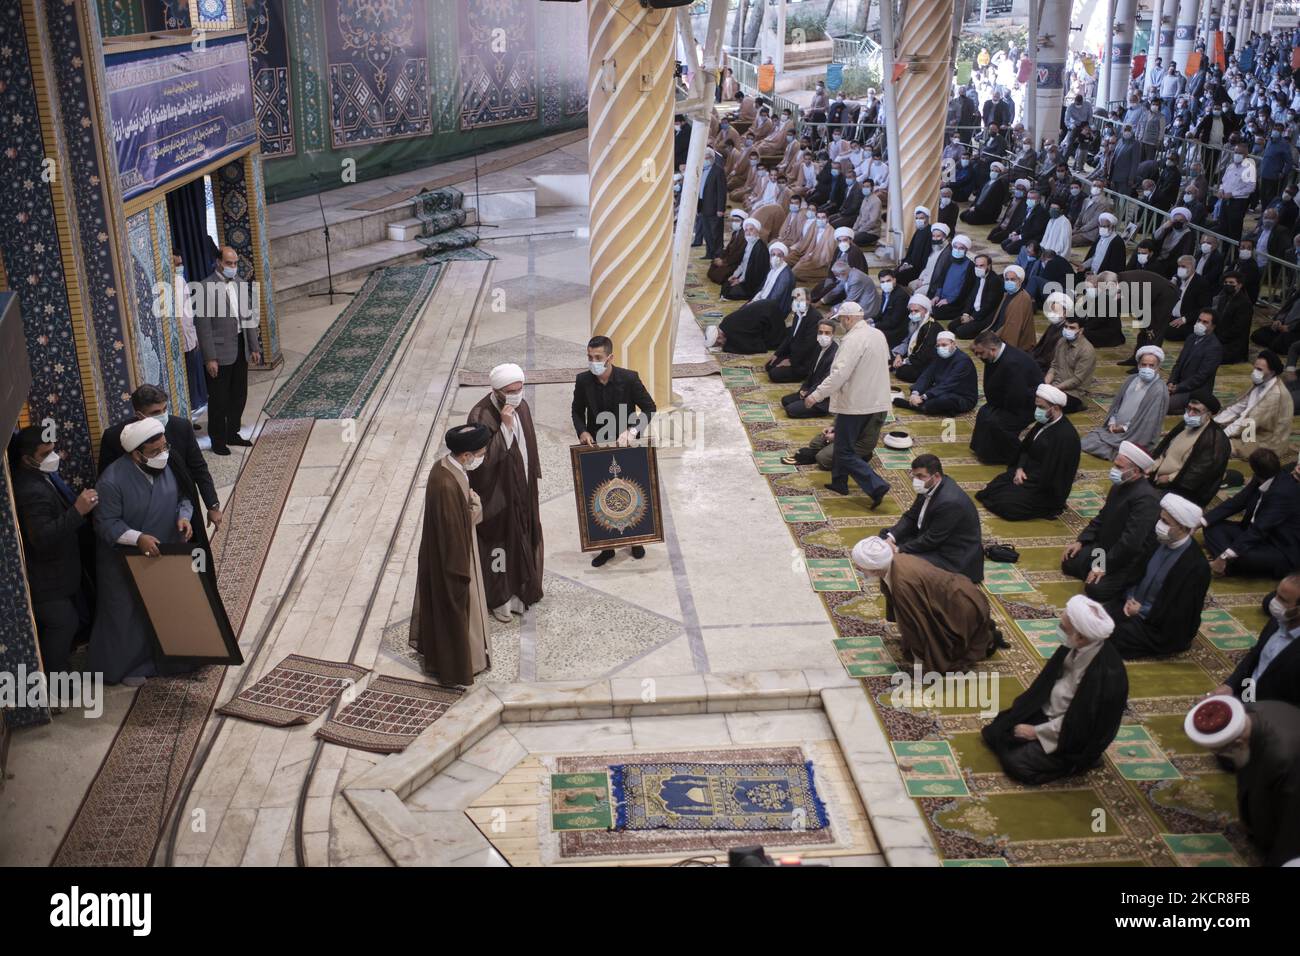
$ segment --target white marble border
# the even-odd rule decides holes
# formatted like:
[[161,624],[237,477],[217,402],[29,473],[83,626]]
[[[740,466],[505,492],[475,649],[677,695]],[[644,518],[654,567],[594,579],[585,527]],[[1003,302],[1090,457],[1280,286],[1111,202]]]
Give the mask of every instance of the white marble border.
[[[504,725],[532,722],[702,714],[762,710],[822,710],[827,717],[871,823],[881,852],[890,866],[938,866],[940,860],[917,803],[908,796],[888,742],[860,682],[838,669],[769,671],[539,683],[486,684],[475,687],[401,753],[387,757],[342,790],[346,799],[387,855],[398,865],[483,865],[500,860],[489,840],[470,824],[460,808],[414,814],[405,803],[419,789],[480,744],[492,749],[488,736],[499,730],[514,739]],[[523,757],[516,755],[509,765],[498,762],[478,785],[487,790]]]

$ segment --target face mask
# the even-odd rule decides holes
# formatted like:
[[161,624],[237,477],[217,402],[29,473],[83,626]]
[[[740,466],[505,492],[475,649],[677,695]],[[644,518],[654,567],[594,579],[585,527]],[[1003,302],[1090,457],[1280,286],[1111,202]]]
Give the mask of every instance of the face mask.
[[1014,293],[1018,290],[1018,286],[1016,280],[1004,280],[1004,290],[1008,293]]
[[1027,208],[1033,209],[1036,206],[1037,200],[1031,199],[1027,199],[1025,204]]
[[838,248],[842,252],[847,252],[850,247],[850,243],[847,241],[842,241],[837,243]]
[[1024,193],[1023,190],[1017,189],[1014,192],[1015,197],[1019,199],[1024,197]]
[[1048,411],[1044,408],[1040,407],[1035,407],[1034,420],[1040,424],[1046,424],[1049,419]]
[[840,171],[837,169],[833,169],[832,172],[832,176],[836,177],[840,176]]
[[1193,430],[1198,428],[1202,425],[1202,420],[1201,416],[1184,413],[1184,422],[1187,428]]
[[1109,478],[1112,484],[1121,484],[1124,480],[1124,473],[1117,467],[1112,467],[1109,471]]
[[811,220],[815,218],[816,214],[815,210],[810,209],[805,212],[805,219]]
[[1212,249],[1212,244],[1204,243],[1200,245],[1200,249],[1203,255],[1207,255],[1211,253]]
[[927,488],[925,480],[917,478],[912,478],[912,485],[914,490],[918,495],[926,493]]
[[924,319],[924,313],[914,312],[909,313],[909,322],[912,324],[918,324]]
[[1255,385],[1259,385],[1263,383],[1265,379],[1265,375],[1263,371],[1256,369],[1251,374],[1251,380]]
[[742,227],[742,223],[733,221],[731,225],[732,232],[740,231]]
[[1285,627],[1290,609],[1289,610],[1279,597],[1275,596],[1270,600],[1268,607],[1269,613],[1280,625]]
[[1189,276],[1190,270],[1186,267],[1179,267],[1177,271],[1178,278],[1185,279]]
[[169,450],[163,450],[156,455],[146,459],[146,466],[151,470],[160,472],[166,467],[169,457]]
[[1157,521],[1155,528],[1155,536],[1160,543],[1164,544],[1169,542],[1171,534],[1171,527],[1162,519]]
[[797,213],[799,210],[799,205],[793,205],[789,207],[789,213]]
[[524,396],[522,391],[515,393],[508,393],[504,394],[504,403],[514,407],[518,407],[522,403]]
[[1073,341],[1077,340],[1078,332],[1072,330],[1066,329],[1062,331],[1063,338],[1067,341]]
[[1058,209],[1050,209],[1049,212],[1049,218],[1053,219],[1057,218],[1061,215],[1061,211]]
[[845,181],[846,185],[851,186],[856,183],[856,179],[853,177],[846,177]]
[[606,362],[593,362],[595,361],[589,363],[589,368],[592,373],[597,376],[600,376],[604,374],[606,370]]
[[833,342],[833,336],[826,334],[817,335],[817,342],[821,348],[827,348]]
[[1099,197],[1102,192],[1101,188],[1097,187],[1091,187],[1090,192],[1091,196],[1095,197]]
[[1244,158],[1242,154],[1234,153],[1231,161],[1235,164],[1240,164]]
[[1185,203],[1189,203],[1193,202],[1194,198],[1193,194],[1185,193],[1183,196],[1183,200]]
[[486,456],[480,456],[463,465],[465,471],[468,472],[475,470],[482,464]]
[[939,204],[940,208],[946,208],[950,204],[951,200],[947,197],[940,197]]
[[880,285],[882,291],[887,293],[890,292],[894,289],[895,285],[894,280],[881,280]]
[[979,278],[983,278],[987,276],[988,270],[986,267],[982,267],[976,266],[974,270],[975,274]]
[[233,279],[237,277],[238,273],[238,267],[229,267],[223,266],[221,272],[228,279]]
[[932,244],[936,246],[942,245],[945,241],[945,237],[941,234],[933,235],[932,233]]
[[770,266],[774,269],[784,263],[784,259],[773,254],[770,258]]
[[954,351],[954,347],[950,346],[938,346],[935,351],[939,357],[945,359],[950,358]]
[[56,452],[52,451],[40,462],[39,470],[44,473],[54,473],[58,471],[60,466],[61,460],[59,456]]
[[965,158],[960,160],[960,165],[964,167],[969,166],[970,160]]
[[1138,370],[1138,374],[1141,379],[1146,382],[1152,381],[1156,378],[1157,372],[1155,368],[1147,367],[1143,367]]
[[1110,227],[1106,226],[1099,226],[1098,232],[1100,237],[1109,237],[1112,231]]
[[918,216],[915,220],[916,227],[919,229],[925,229],[928,225],[928,220],[927,220]]
[[1053,313],[1047,313],[1046,317],[1050,324],[1055,325],[1060,323],[1063,319],[1061,315]]
[[1150,257],[1149,254],[1143,253],[1138,253],[1136,256],[1137,262],[1144,265],[1147,263]]
[[952,259],[959,260],[964,259],[966,255],[966,250],[957,248],[952,249]]

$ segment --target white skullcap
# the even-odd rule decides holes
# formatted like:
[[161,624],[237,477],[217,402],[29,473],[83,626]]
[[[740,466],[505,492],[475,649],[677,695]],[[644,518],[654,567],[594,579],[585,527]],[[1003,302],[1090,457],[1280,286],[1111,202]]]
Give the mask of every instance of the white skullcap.
[[1081,594],[1076,594],[1067,601],[1065,612],[1077,632],[1090,641],[1101,641],[1109,637],[1114,629],[1114,621],[1099,602]]
[[888,568],[892,562],[894,555],[893,547],[884,539],[877,536],[872,536],[860,540],[852,550],[852,559],[857,566],[865,571],[882,571]]
[[1153,466],[1154,460],[1147,452],[1135,443],[1128,441],[1121,441],[1117,451],[1117,455],[1122,455],[1132,463],[1145,472]]
[[1004,277],[1008,275],[1012,275],[1021,281],[1023,281],[1025,274],[1023,269],[1019,266],[1013,264],[1006,267],[1003,273]]
[[951,232],[950,228],[947,224],[940,222],[936,222],[931,225],[931,232],[936,231],[940,231],[945,237],[949,236]]
[[1135,360],[1139,360],[1144,356],[1148,354],[1155,355],[1159,363],[1163,363],[1166,355],[1160,347],[1153,345],[1147,345],[1138,349],[1135,356]]
[[1182,215],[1185,219],[1190,221],[1192,218],[1192,212],[1186,207],[1180,206],[1172,209],[1170,213],[1171,218],[1177,215]]
[[1117,217],[1108,212],[1104,212],[1099,215],[1098,220],[1099,223],[1107,224],[1113,226],[1118,223]]
[[914,306],[923,308],[927,314],[931,311],[932,307],[931,299],[920,293],[915,293],[908,299],[908,304],[909,308]]
[[518,364],[506,363],[494,367],[489,374],[490,384],[493,389],[500,390],[511,384],[525,382],[525,374],[523,370]]
[[730,212],[730,218],[740,218],[742,221],[748,217],[748,211],[741,209],[732,209]]
[[936,337],[936,341],[941,340],[949,340],[954,342],[956,341],[956,337],[954,333],[946,329],[939,332]]
[[924,206],[917,206],[914,211],[914,215],[917,214],[923,214],[927,217],[930,217],[931,214],[929,208]]
[[1060,291],[1049,294],[1046,298],[1044,304],[1044,311],[1046,314],[1048,306],[1057,305],[1062,306],[1063,314],[1068,317],[1073,315],[1074,301],[1066,294]]
[[839,306],[834,315],[843,316],[861,316],[865,314],[860,304],[854,301],[846,301]]
[[778,241],[770,244],[769,247],[769,252],[774,254],[779,252],[783,256],[789,253],[788,247],[783,243]]
[[1006,170],[1006,166],[1002,163],[997,161],[995,161],[990,164],[990,170],[996,170],[1002,172]]
[[835,229],[834,234],[834,239],[847,238],[851,239],[855,234],[854,230],[849,227],[840,227]]
[[138,421],[132,422],[123,427],[120,438],[120,444],[125,452],[130,453],[149,440],[165,432],[164,424],[151,417]]
[[1189,739],[1201,746],[1213,750],[1235,742],[1241,735],[1247,723],[1247,714],[1244,704],[1233,695],[1212,695],[1196,703],[1185,717],[1184,730]]
[[1046,383],[1038,384],[1035,395],[1054,405],[1063,407],[1067,404],[1068,398],[1065,392],[1054,386]]
[[1204,524],[1202,508],[1186,498],[1171,493],[1163,496],[1160,501],[1160,508],[1169,513],[1182,527],[1193,530]]
[[965,234],[957,234],[952,239],[952,245],[963,244],[968,251],[972,247],[972,242],[969,236]]
[[743,226],[750,226],[752,225],[755,230],[761,230],[762,226],[761,222],[755,218],[749,217],[743,221]]

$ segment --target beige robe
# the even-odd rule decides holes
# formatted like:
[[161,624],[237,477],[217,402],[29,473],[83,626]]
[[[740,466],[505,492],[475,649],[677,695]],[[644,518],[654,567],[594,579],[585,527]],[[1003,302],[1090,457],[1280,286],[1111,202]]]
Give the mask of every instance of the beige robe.
[[[1257,447],[1267,447],[1275,451],[1285,461],[1290,453],[1289,441],[1294,412],[1294,404],[1290,391],[1279,377],[1274,377],[1271,385],[1251,408],[1246,408],[1253,385],[1232,405],[1221,412],[1214,420],[1222,425],[1231,442],[1233,459],[1246,460]],[[1254,423],[1254,442],[1248,442],[1242,438],[1248,420]]]
[[[793,121],[784,121],[772,129],[763,139],[759,140],[756,132],[756,147],[762,159],[769,160],[779,157],[785,158],[789,152],[788,145],[785,139],[787,132],[793,132]],[[797,148],[797,138],[793,145]]]
[[788,206],[790,197],[788,188],[778,187],[776,201],[759,207],[756,203],[751,208],[751,216],[756,219],[762,224],[761,235],[765,242],[771,243],[782,229],[789,214]]
[[982,590],[965,576],[941,569],[915,554],[896,553],[881,584],[886,600],[886,619],[898,625],[906,664],[918,660],[926,671],[948,672],[965,670],[985,659],[995,634],[988,600]]
[[833,227],[827,221],[819,234],[814,223],[807,239],[808,243],[793,271],[796,282],[805,282],[820,281],[826,277],[837,250]]

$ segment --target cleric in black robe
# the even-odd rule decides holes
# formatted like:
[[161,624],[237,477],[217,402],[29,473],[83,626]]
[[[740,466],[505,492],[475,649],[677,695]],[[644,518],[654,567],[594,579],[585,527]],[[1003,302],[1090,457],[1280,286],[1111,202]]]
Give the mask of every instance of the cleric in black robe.
[[1117,623],[1112,642],[1125,659],[1176,654],[1186,650],[1192,643],[1200,626],[1201,614],[1211,579],[1211,570],[1202,548],[1192,537],[1192,531],[1203,524],[1202,509],[1189,500],[1167,493],[1161,500],[1161,515],[1156,527],[1158,546],[1148,560],[1143,578],[1122,596],[1110,602],[1106,608]]
[[751,217],[744,220],[743,227],[746,245],[741,261],[731,276],[723,283],[720,294],[723,299],[749,301],[763,285],[770,267],[769,253],[766,244],[760,237],[762,226],[758,220]]
[[997,476],[975,496],[990,512],[1006,520],[1027,520],[1056,517],[1064,511],[1076,476],[1081,452],[1078,432],[1064,414],[1067,395],[1052,385],[1039,385],[1035,398],[1035,423],[1021,439],[1017,454],[1005,473]]
[[1083,320],[1083,335],[1096,348],[1104,348],[1122,345],[1126,341],[1123,329],[1124,316],[1121,310],[1123,303],[1119,297],[1116,273],[1107,272],[1085,281],[1082,290],[1082,296],[1075,308],[1075,315]]
[[786,331],[785,320],[790,313],[795,281],[792,271],[786,264],[787,247],[779,241],[770,245],[770,267],[762,285],[750,301],[723,319],[715,336],[706,329],[706,343],[711,347],[716,344],[724,351],[733,354],[758,354],[773,350],[781,343]]
[[983,332],[973,342],[974,353],[985,365],[983,381],[984,404],[978,412],[969,446],[983,464],[1011,464],[1017,459],[1021,432],[1034,421],[1035,390],[1042,382],[1042,372],[1029,354],[1006,343],[994,332]]
[[822,349],[818,342],[818,326],[822,319],[821,311],[808,305],[808,292],[803,289],[795,289],[791,306],[793,317],[791,324],[765,367],[769,380],[774,383],[802,382],[809,376]]
[[1005,166],[1000,162],[992,162],[989,167],[989,179],[984,183],[971,206],[962,212],[959,217],[962,221],[972,225],[990,225],[999,221],[1010,191],[1009,182],[1004,178]]
[[1120,728],[1128,696],[1128,682],[1124,663],[1108,639],[1114,623],[1099,603],[1077,594],[1068,601],[1059,626],[1062,643],[1027,690],[982,730],[983,741],[996,753],[1007,776],[1028,785],[1042,785],[1067,776],[1083,773],[1098,765]]

